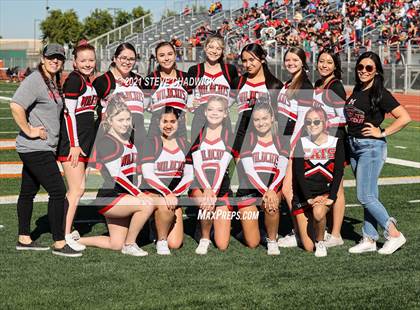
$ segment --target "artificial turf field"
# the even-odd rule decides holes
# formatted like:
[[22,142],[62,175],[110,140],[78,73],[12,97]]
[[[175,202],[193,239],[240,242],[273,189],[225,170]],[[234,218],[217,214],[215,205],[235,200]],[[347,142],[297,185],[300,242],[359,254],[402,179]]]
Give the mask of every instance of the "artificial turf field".
[[[281,249],[281,256],[269,258],[263,245],[253,251],[243,246],[234,232],[229,249],[223,253],[214,248],[204,257],[195,255],[194,224],[192,218],[185,219],[186,231],[184,246],[169,257],[156,256],[154,245],[148,241],[147,232],[143,232],[140,242],[149,253],[148,257],[142,258],[128,257],[117,252],[88,248],[82,258],[74,259],[54,256],[48,252],[18,252],[14,249],[17,233],[17,225],[15,204],[0,205],[0,224],[5,226],[0,231],[0,309],[54,309],[71,308],[153,309],[174,308],[186,309],[197,308],[248,309],[353,308],[420,309],[420,184],[403,184],[380,186],[381,199],[391,215],[397,218],[401,230],[408,240],[406,246],[391,256],[381,256],[376,253],[361,255],[350,255],[347,250],[360,239],[363,211],[360,206],[347,208],[342,233],[345,242],[344,246],[330,249],[326,258],[317,258],[299,248]],[[413,122],[405,130],[389,138],[388,157],[420,162],[420,122]],[[51,243],[51,235],[45,232],[46,203],[37,203],[34,210],[32,227],[40,242],[46,244]],[[8,119],[10,112],[6,101],[0,101],[0,139],[16,137],[14,133],[3,133],[17,130],[12,120]],[[386,164],[381,177],[400,176],[420,176],[418,168]],[[0,196],[18,194],[20,179],[1,179]],[[89,235],[106,233],[105,224],[100,223],[93,225],[83,225],[78,228]],[[15,151],[0,151],[0,161],[18,161]],[[346,188],[346,203],[351,205],[357,204],[355,188]],[[14,85],[0,84],[0,96],[12,97]],[[285,214],[282,218],[280,234],[286,234],[291,225]],[[347,167],[346,179],[351,179],[351,173]]]

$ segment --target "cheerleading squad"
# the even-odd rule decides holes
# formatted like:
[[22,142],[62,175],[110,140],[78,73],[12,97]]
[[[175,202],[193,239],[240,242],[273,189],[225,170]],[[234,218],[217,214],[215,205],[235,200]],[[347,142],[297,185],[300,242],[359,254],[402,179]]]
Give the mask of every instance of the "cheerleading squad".
[[[19,230],[16,250],[46,250],[50,249],[31,239],[30,226],[34,198],[42,185],[49,194],[48,217],[54,242],[52,249],[53,254],[72,257],[80,257],[87,246],[116,250],[128,255],[143,256],[149,254],[137,245],[136,240],[144,225],[151,219],[156,233],[156,250],[159,255],[170,255],[172,250],[182,247],[184,234],[182,205],[195,205],[198,209],[201,237],[195,253],[205,255],[212,243],[222,252],[229,247],[232,215],[240,221],[245,246],[256,249],[262,241],[267,245],[267,255],[280,255],[279,247],[299,246],[319,257],[327,256],[327,248],[342,245],[341,230],[345,206],[343,175],[345,165],[350,164],[356,178],[357,196],[364,209],[363,239],[348,252],[359,253],[377,251],[378,225],[383,229],[386,241],[379,254],[392,254],[407,241],[379,199],[378,179],[386,157],[386,136],[396,133],[411,121],[408,113],[385,88],[381,61],[376,54],[367,51],[356,62],[356,85],[348,99],[341,81],[340,57],[327,49],[318,56],[317,69],[320,77],[313,86],[307,75],[308,68],[303,50],[294,46],[286,52],[283,61],[290,78],[283,84],[269,70],[266,53],[260,45],[253,43],[244,47],[240,55],[244,73],[239,77],[235,67],[223,62],[224,40],[220,37],[210,37],[205,44],[205,61],[183,72],[176,68],[176,50],[169,42],[161,42],[155,50],[158,67],[146,77],[141,77],[132,71],[138,56],[132,44],[124,43],[117,47],[109,71],[93,80],[96,54],[93,47],[84,42],[74,48],[74,69],[61,87],[60,74],[65,58],[64,48],[56,43],[45,46],[38,69],[23,81],[14,95],[10,105],[14,119],[21,130],[16,140],[17,151],[23,163],[21,190],[17,204]],[[85,191],[85,175],[88,164],[93,164],[100,172],[104,181],[93,204],[105,218],[110,235],[82,237],[72,227],[78,204]],[[289,207],[294,229],[291,234],[279,239],[280,205],[282,201]],[[239,185],[234,195],[231,184],[232,169],[236,169]],[[381,127],[386,112],[396,118],[387,128]],[[236,104],[237,120],[234,127],[229,116],[231,106]],[[56,162],[61,162],[67,183],[67,190]],[[146,110],[152,114],[147,129],[144,114]],[[188,138],[187,118],[191,118],[191,130]]]

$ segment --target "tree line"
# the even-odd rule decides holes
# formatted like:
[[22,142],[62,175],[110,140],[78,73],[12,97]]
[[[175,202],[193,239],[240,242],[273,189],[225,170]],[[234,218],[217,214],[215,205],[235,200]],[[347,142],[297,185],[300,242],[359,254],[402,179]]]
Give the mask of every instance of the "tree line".
[[[76,12],[73,9],[62,12],[60,9],[50,10],[48,15],[40,24],[40,28],[42,32],[42,40],[45,42],[49,41],[72,46],[82,39],[92,39],[111,30],[150,13],[150,10],[146,10],[140,6],[133,8],[130,12],[123,10],[117,9],[114,16],[106,9],[95,9],[81,22]],[[151,25],[153,21],[151,14],[145,20],[145,26]],[[134,30],[140,31],[141,29]]]

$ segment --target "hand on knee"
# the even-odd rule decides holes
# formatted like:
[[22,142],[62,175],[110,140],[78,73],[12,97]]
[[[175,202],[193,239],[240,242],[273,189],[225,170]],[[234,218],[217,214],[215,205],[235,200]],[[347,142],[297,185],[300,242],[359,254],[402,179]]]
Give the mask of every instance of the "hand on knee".
[[313,208],[313,214],[314,220],[318,222],[322,221],[325,217],[326,213],[324,209],[326,208],[323,206],[318,206]]

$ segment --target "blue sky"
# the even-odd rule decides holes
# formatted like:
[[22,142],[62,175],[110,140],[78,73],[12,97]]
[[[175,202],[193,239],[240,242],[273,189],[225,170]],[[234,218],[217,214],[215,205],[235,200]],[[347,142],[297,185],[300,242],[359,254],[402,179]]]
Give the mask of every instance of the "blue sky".
[[[34,37],[34,23],[35,19],[43,20],[46,16],[46,0],[0,0],[0,35],[4,38],[25,38],[30,39]],[[165,8],[173,10],[180,11],[186,3],[199,3],[208,6],[211,1],[196,0],[184,1],[158,0],[98,0],[48,0],[48,6],[52,9],[61,9],[62,11],[74,9],[79,16],[79,20],[83,20],[87,16],[96,8],[106,9],[107,8],[119,8],[127,11],[131,11],[131,9],[140,5],[144,8],[151,10],[155,19],[159,19]],[[230,0],[222,1],[228,3],[230,2],[235,3],[235,6],[240,5],[240,1]],[[36,33],[38,38],[40,36],[39,23],[37,20],[37,28]]]

